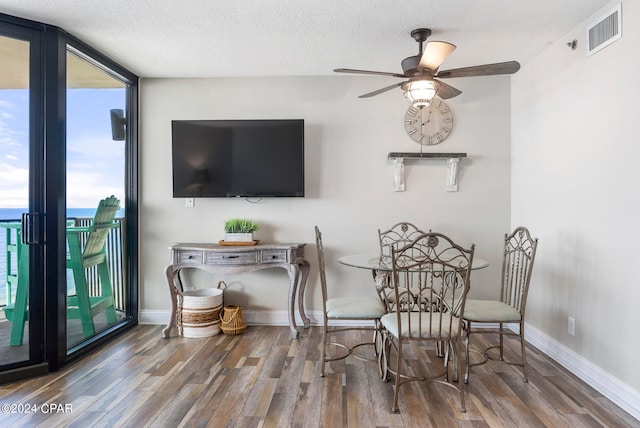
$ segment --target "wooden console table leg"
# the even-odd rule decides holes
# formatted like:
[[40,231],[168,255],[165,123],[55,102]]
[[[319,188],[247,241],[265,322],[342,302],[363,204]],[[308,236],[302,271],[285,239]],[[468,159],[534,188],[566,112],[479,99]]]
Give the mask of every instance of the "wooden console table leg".
[[298,309],[305,329],[310,327],[310,319],[306,315],[304,307],[304,298],[306,286],[310,271],[310,264],[306,259],[301,259],[296,262],[300,269],[302,274],[299,285],[298,290]]
[[168,325],[162,330],[163,338],[169,338],[172,328],[176,325],[177,303],[176,285],[175,281],[179,271],[179,269],[175,269],[173,265],[169,265],[166,269],[166,275],[169,288],[170,296],[170,317]]
[[286,268],[289,274],[290,279],[290,283],[288,297],[288,313],[289,323],[293,339],[297,339],[299,337],[299,333],[297,329],[294,312],[296,292],[298,287],[298,282],[300,275],[300,269],[298,264],[289,264]]

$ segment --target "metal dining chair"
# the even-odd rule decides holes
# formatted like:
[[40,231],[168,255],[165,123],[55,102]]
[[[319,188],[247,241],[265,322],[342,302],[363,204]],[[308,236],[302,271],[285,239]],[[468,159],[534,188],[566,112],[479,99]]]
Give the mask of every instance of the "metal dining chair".
[[[378,356],[378,350],[380,319],[386,312],[385,308],[381,300],[375,296],[353,296],[328,298],[327,284],[325,268],[324,251],[321,232],[315,225],[315,232],[322,297],[323,313],[323,326],[321,360],[321,377],[325,376],[325,363],[332,361],[340,360],[352,355],[358,359],[369,360],[353,352],[357,348],[367,345],[373,346],[376,360]],[[372,331],[373,340],[369,342],[358,343],[352,347],[334,340],[329,343],[329,338],[337,333],[351,330]],[[328,345],[333,345],[341,348],[345,351],[339,355],[327,356],[327,350]],[[360,322],[356,325],[340,326],[341,325],[329,326],[330,321],[336,322],[353,321]],[[374,324],[370,326],[361,325],[368,322]]]
[[[466,325],[465,353],[467,362],[464,381],[468,383],[470,367],[484,364],[490,359],[496,359],[511,365],[522,367],[524,382],[528,382],[528,377],[525,346],[525,311],[530,281],[538,243],[538,238],[532,238],[527,228],[518,226],[510,235],[505,233],[500,300],[478,300],[468,299],[463,317]],[[478,333],[484,334],[488,333],[499,334],[499,344],[490,346],[481,352],[484,358],[480,361],[475,363],[470,363],[470,335]],[[504,335],[519,337],[521,350],[521,361],[508,361],[504,359]],[[498,324],[498,328],[472,328],[478,324]],[[519,324],[518,331],[505,328],[505,324]],[[499,355],[494,357],[490,354],[490,350],[499,348]]]
[[[464,362],[462,357],[463,336],[461,315],[464,311],[466,296],[469,290],[471,269],[474,252],[474,245],[469,249],[465,249],[443,234],[432,232],[420,234],[414,241],[403,247],[391,249],[392,265],[392,285],[397,303],[394,311],[383,316],[381,322],[383,335],[382,358],[385,367],[384,378],[387,379],[389,372],[395,376],[395,383],[392,412],[399,412],[398,401],[400,386],[411,381],[430,381],[443,384],[457,390],[460,395],[460,410],[465,412],[464,382],[455,384],[449,381],[449,359],[455,362],[453,381],[464,368]],[[436,348],[441,343],[445,344],[442,370],[430,375],[419,375],[420,367],[414,366],[409,370],[402,371],[404,344],[410,341],[420,341],[433,342]],[[391,349],[395,351],[395,365],[391,358]]]
[[[391,265],[391,249],[395,247],[396,249],[403,247],[412,242],[419,236],[426,232],[408,222],[399,222],[387,230],[382,231],[378,228],[378,232],[380,255],[380,263],[384,265]],[[387,307],[387,311],[393,311],[395,307],[395,294],[391,285],[391,280],[390,271],[373,271],[374,279],[377,291]],[[410,289],[406,297],[413,297]]]

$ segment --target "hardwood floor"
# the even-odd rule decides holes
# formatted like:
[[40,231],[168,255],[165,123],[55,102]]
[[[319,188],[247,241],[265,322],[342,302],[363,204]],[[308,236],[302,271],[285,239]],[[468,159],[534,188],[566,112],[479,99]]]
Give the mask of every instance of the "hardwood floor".
[[[139,427],[289,427],[431,427],[638,427],[640,423],[588,386],[531,347],[528,351],[530,366],[529,383],[524,383],[517,368],[495,362],[474,368],[467,389],[467,413],[459,413],[457,392],[442,385],[414,382],[401,386],[399,415],[391,413],[392,383],[380,381],[376,364],[351,357],[328,364],[326,378],[319,377],[320,330],[317,326],[304,331],[299,340],[291,340],[289,327],[251,326],[240,336],[220,335],[205,339],[161,338],[161,326],[138,326],[110,345],[58,372],[34,379],[0,387],[0,426]],[[431,366],[442,366],[432,349],[412,344],[403,355],[409,369],[416,372],[429,372]],[[20,411],[30,404],[31,413],[6,413],[7,404]],[[361,339],[359,332],[349,332],[345,339],[354,342]],[[516,343],[509,339],[510,348]]]

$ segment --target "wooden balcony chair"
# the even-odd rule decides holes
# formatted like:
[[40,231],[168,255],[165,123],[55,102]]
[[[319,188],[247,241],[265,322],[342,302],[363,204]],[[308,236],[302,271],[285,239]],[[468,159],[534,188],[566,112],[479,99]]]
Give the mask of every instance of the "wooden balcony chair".
[[[518,227],[510,234],[505,234],[500,300],[478,300],[468,299],[464,316],[466,333],[465,350],[467,362],[464,381],[468,383],[470,367],[486,363],[490,359],[502,361],[508,364],[522,367],[524,383],[528,381],[527,365],[525,350],[525,311],[529,285],[538,242],[537,238],[533,239],[526,227]],[[487,348],[483,351],[471,350],[481,353],[483,358],[480,362],[470,363],[470,349],[469,344],[471,335],[477,333],[483,334],[490,333],[499,334],[499,344]],[[521,361],[505,361],[504,356],[504,344],[503,339],[505,335],[514,336],[520,339],[521,353]],[[474,324],[498,324],[498,328],[473,328]],[[505,324],[518,324],[520,328],[516,331],[505,328]],[[499,348],[499,356],[491,355],[490,350]]]
[[[383,303],[377,296],[354,296],[328,298],[324,258],[324,251],[321,232],[316,225],[315,230],[323,308],[323,329],[321,359],[321,377],[325,376],[325,363],[332,361],[341,360],[351,355],[360,359],[370,359],[354,353],[354,349],[367,345],[373,346],[376,360],[378,356],[380,318],[386,313]],[[369,342],[358,343],[354,347],[334,341],[329,342],[329,337],[337,333],[350,330],[363,330],[372,332],[373,339]],[[328,345],[333,345],[345,351],[337,355],[327,356],[327,349]],[[329,326],[329,321],[342,322],[354,321],[362,324],[343,326]],[[371,327],[363,324],[368,322],[372,323]]]
[[[7,262],[6,271],[7,299],[7,304],[2,308],[6,317],[12,324],[10,338],[10,346],[18,346],[22,345],[24,336],[25,324],[27,320],[28,290],[28,249],[26,245],[22,243],[22,231],[20,223],[7,223],[1,225],[6,231],[6,257]],[[15,298],[12,302],[12,289],[15,289]],[[12,266],[15,259],[17,266]]]
[[[114,195],[100,201],[95,214],[93,222],[90,226],[67,228],[67,237],[69,252],[67,260],[67,268],[72,270],[75,286],[76,294],[67,297],[67,318],[72,319],[80,319],[84,338],[95,335],[94,318],[99,312],[105,312],[107,323],[116,323],[116,314],[114,304],[113,291],[105,248],[106,240],[110,230],[119,227],[119,223],[114,221],[115,216],[120,207],[120,201]],[[86,270],[95,266],[97,267],[99,282],[99,291],[90,291],[87,283]],[[83,248],[82,243],[83,234],[86,234],[86,241]]]
[[[414,241],[401,248],[392,247],[392,285],[395,295],[395,310],[381,318],[383,336],[382,357],[384,370],[383,377],[386,381],[391,373],[395,378],[395,382],[392,412],[397,413],[400,386],[410,381],[428,381],[443,384],[458,391],[460,396],[460,410],[465,412],[464,382],[453,383],[464,370],[462,320],[459,315],[464,313],[465,303],[470,284],[470,276],[474,253],[474,245],[469,249],[465,249],[455,243],[451,239],[440,233],[430,232],[418,236]],[[437,350],[439,344],[445,344],[444,349],[443,367],[420,367],[418,362],[403,370],[403,356],[404,344],[409,341],[432,342]],[[454,362],[452,382],[449,379],[449,360]],[[390,352],[395,349],[395,356]]]
[[[116,322],[113,292],[105,248],[106,239],[110,229],[119,227],[119,223],[114,221],[116,212],[120,209],[119,200],[113,196],[100,201],[92,225],[84,227],[67,227],[67,239],[69,250],[66,267],[72,270],[77,294],[67,297],[67,318],[72,319],[81,319],[83,337],[89,337],[95,334],[93,317],[104,310],[108,324]],[[21,241],[21,224],[15,223],[2,225],[7,231],[7,248],[8,260],[11,253],[16,253],[17,269],[12,269],[8,262],[7,271],[7,285],[16,287],[15,300],[7,303],[3,310],[7,319],[12,322],[10,342],[10,346],[19,346],[23,344],[25,324],[28,319],[28,268],[29,264],[27,247]],[[87,284],[86,270],[94,266],[97,266],[100,293],[91,293]],[[86,244],[82,246],[83,236],[86,236]]]

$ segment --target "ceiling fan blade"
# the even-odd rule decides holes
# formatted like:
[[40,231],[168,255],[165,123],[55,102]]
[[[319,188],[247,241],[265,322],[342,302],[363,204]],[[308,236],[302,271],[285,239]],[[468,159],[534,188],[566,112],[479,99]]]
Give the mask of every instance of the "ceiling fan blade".
[[400,82],[377,90],[366,94],[361,95],[357,98],[366,98],[375,96],[395,88],[400,86],[407,82]]
[[520,69],[520,64],[516,61],[509,61],[507,62],[497,63],[473,66],[455,69],[441,71],[437,73],[435,77],[442,78],[472,77],[477,76],[499,75],[506,74],[512,74],[516,72]]
[[456,46],[447,42],[437,41],[433,41],[427,43],[422,54],[418,69],[428,69],[432,71],[436,70],[456,48]]
[[373,71],[367,70],[363,70],[343,68],[333,69],[334,72],[343,73],[360,74],[381,75],[404,78],[408,77],[403,74],[388,72]]
[[445,83],[434,79],[433,82],[436,88],[436,93],[439,97],[443,99],[447,99],[452,98],[462,93],[463,92]]

